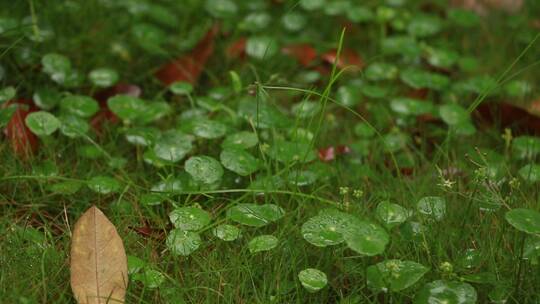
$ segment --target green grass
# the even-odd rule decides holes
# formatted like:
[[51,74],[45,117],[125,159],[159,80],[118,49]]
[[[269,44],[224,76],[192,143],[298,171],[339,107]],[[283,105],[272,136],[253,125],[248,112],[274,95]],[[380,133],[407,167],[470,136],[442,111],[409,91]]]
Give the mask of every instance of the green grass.
[[[519,105],[538,97],[538,56],[540,49],[536,32],[527,26],[540,8],[530,0],[523,12],[513,17],[495,13],[471,29],[446,29],[432,37],[418,39],[427,45],[456,50],[460,58],[475,57],[479,64],[469,71],[455,64],[446,71],[428,66],[426,60],[381,52],[380,40],[402,33],[389,24],[383,25],[373,20],[346,32],[341,28],[346,17],[329,16],[321,10],[306,11],[296,0],[259,9],[278,21],[284,14],[301,13],[316,22],[293,34],[274,24],[253,33],[239,25],[248,9],[221,20],[221,34],[216,41],[216,48],[190,98],[172,95],[152,76],[160,65],[192,49],[214,21],[200,1],[155,2],[177,17],[173,26],[162,23],[167,18],[127,13],[127,9],[104,5],[114,1],[72,1],[63,6],[31,0],[27,1],[0,1],[0,7],[10,7],[8,12],[0,14],[0,21],[6,18],[39,20],[0,34],[0,64],[6,72],[0,79],[0,87],[15,86],[18,97],[29,97],[40,88],[54,88],[62,92],[92,96],[98,89],[87,81],[70,88],[54,82],[41,69],[41,57],[54,51],[69,58],[73,67],[84,74],[98,67],[111,67],[119,73],[121,81],[140,85],[145,101],[164,100],[172,107],[170,113],[150,124],[162,131],[187,126],[186,120],[178,122],[179,117],[194,107],[203,108],[198,101],[222,89],[227,97],[214,103],[221,105],[203,116],[226,125],[229,133],[242,130],[258,133],[259,144],[247,151],[262,162],[257,173],[242,177],[226,169],[219,187],[198,184],[185,172],[183,160],[160,168],[145,163],[145,149],[128,143],[123,133],[133,127],[128,124],[105,124],[101,136],[91,131],[79,138],[69,138],[59,133],[41,139],[38,153],[27,160],[14,154],[6,137],[0,137],[0,293],[3,303],[73,303],[69,282],[69,251],[73,224],[86,209],[96,204],[116,226],[129,256],[135,256],[146,262],[146,269],[158,271],[164,279],[157,288],[131,274],[126,303],[412,303],[425,284],[437,280],[469,282],[478,293],[478,303],[489,303],[496,291],[508,290],[507,303],[539,303],[540,251],[525,246],[525,240],[539,242],[537,236],[518,231],[505,220],[505,212],[517,208],[540,209],[539,184],[517,173],[526,164],[538,163],[538,153],[524,159],[515,155],[515,141],[506,145],[500,125],[485,127],[472,115],[477,130],[469,136],[446,124],[437,110],[440,105],[458,104],[464,109],[476,107],[480,102],[510,101]],[[400,72],[412,67],[448,75],[452,83],[442,90],[432,89],[427,95],[436,123],[417,121],[415,115],[400,115],[389,107],[391,98],[405,96],[413,90],[398,79],[379,82],[367,80],[365,70],[355,75],[332,66],[329,74],[312,83],[299,79],[304,70],[291,58],[278,53],[260,61],[249,56],[245,61],[225,58],[225,48],[238,37],[258,35],[273,37],[282,45],[306,41],[319,51],[351,48],[361,53],[366,66],[380,61],[396,65]],[[377,205],[386,200],[416,212],[404,223],[388,231],[390,239],[383,253],[367,257],[343,244],[321,248],[308,243],[300,231],[303,224],[326,208],[335,208],[382,225],[376,214]],[[213,222],[200,231],[203,245],[189,256],[173,256],[165,241],[173,226],[167,214],[177,207],[196,205],[212,214]],[[394,292],[376,292],[367,282],[367,267],[391,259],[414,261],[431,269],[410,288]],[[268,150],[298,130],[309,130],[314,137],[306,143],[315,149],[345,144],[353,151],[327,163],[317,160],[301,163],[307,152],[292,162],[277,161]],[[280,220],[260,228],[242,226],[226,218],[228,209],[241,203],[276,204],[286,211]],[[262,128],[257,120],[246,121],[237,110],[242,98],[248,98],[266,115],[264,104],[272,104],[290,118],[284,126],[279,120],[271,128]],[[341,104],[339,89],[357,80],[391,89],[391,94],[384,98],[361,97],[361,102],[351,105]],[[161,28],[167,37],[157,52],[139,46],[130,29],[143,21]],[[171,176],[183,177],[183,191],[165,195],[161,204],[153,206],[143,204],[140,196],[150,193],[153,186]],[[464,92],[450,86],[458,82],[471,83],[472,76],[488,75],[497,80],[495,94]],[[329,285],[314,294],[307,291],[298,280],[299,271],[312,267],[325,272]],[[430,195],[444,198],[447,207],[445,215],[439,222],[417,211],[417,202]],[[219,160],[221,139],[196,138],[188,156],[209,155]],[[100,194],[85,186],[95,176],[111,176],[122,186],[112,194]],[[279,239],[276,249],[252,254],[246,245],[255,236],[271,234]],[[434,4],[431,11],[421,4],[429,1],[414,1],[411,5],[395,9],[402,17],[423,11],[434,16],[444,16],[447,6]],[[241,238],[227,243],[213,236],[211,230],[223,222],[242,228]],[[507,96],[504,85],[511,79],[533,83],[532,92],[519,96]],[[295,103],[314,101],[321,107],[314,115],[303,118],[290,112]],[[67,181],[83,185],[75,194],[61,194],[50,189],[52,185]],[[296,170],[308,170],[318,178],[308,186],[297,186]],[[31,41],[25,32],[35,33],[52,28],[55,36],[42,42]],[[394,150],[385,146],[385,140],[396,134],[404,135],[408,141]],[[280,176],[283,184],[252,188],[253,181]],[[362,137],[354,128],[364,122],[376,131],[374,137]],[[242,91],[235,94],[229,74],[232,69],[241,77]],[[119,169],[109,165],[110,158],[126,158],[127,164]],[[103,152],[92,158],[80,153],[87,146]],[[383,4],[369,0],[364,6],[375,12]],[[513,138],[523,134],[521,124],[512,125]],[[412,235],[411,226],[421,223],[425,232]],[[472,262],[463,257],[469,248],[476,251]],[[137,228],[151,227],[151,235],[138,234]],[[59,117],[65,114],[57,107],[49,111]],[[528,259],[521,259],[526,248],[532,249]],[[483,210],[490,204],[498,205],[493,212]]]

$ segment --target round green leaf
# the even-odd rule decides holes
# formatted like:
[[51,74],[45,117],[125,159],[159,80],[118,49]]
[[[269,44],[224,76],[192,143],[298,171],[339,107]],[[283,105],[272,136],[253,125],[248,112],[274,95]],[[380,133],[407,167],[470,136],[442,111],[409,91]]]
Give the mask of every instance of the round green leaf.
[[120,183],[115,179],[110,177],[104,176],[97,176],[90,179],[87,184],[89,188],[95,192],[102,194],[107,194],[114,193],[119,191],[121,187]]
[[386,38],[381,41],[381,49],[384,54],[395,55],[402,55],[410,57],[415,57],[420,55],[421,50],[416,40],[412,37],[407,35],[408,36],[391,36]]
[[200,230],[206,226],[211,222],[211,217],[209,213],[199,208],[193,207],[181,207],[183,208],[178,208],[169,213],[169,217],[175,228],[177,228],[188,231],[195,231]]
[[169,249],[174,256],[187,256],[189,255],[199,248],[202,243],[201,238],[199,234],[191,231],[186,231],[179,229],[172,229],[166,240],[166,244]]
[[300,0],[299,3],[302,8],[309,11],[323,8],[327,1],[325,0]]
[[133,121],[142,116],[146,115],[147,110],[147,106],[143,100],[136,97],[125,95],[117,95],[108,99],[107,103],[110,110],[124,121]]
[[33,96],[33,100],[36,105],[40,108],[44,110],[50,110],[54,108],[59,102],[62,98],[60,93],[56,90],[48,88],[40,88],[34,92]]
[[443,121],[447,124],[451,126],[455,126],[469,121],[470,117],[468,111],[460,105],[456,104],[446,104],[439,107],[439,113]]
[[307,186],[312,184],[315,183],[318,177],[316,173],[312,171],[306,170],[295,170],[290,172],[287,176],[287,181],[288,179],[289,184],[294,185],[300,187]]
[[0,105],[7,101],[8,101],[14,98],[16,94],[16,90],[13,86],[9,86],[1,89],[0,90]]
[[378,291],[385,291],[389,290],[393,292],[400,291],[410,287],[423,277],[429,270],[429,268],[415,262],[392,259],[390,260],[386,260],[375,265],[372,265],[367,268],[367,283],[369,287]]
[[336,100],[341,104],[348,107],[352,107],[356,105],[360,102],[362,98],[360,93],[361,93],[357,86],[351,85],[345,85],[339,87],[336,93]]
[[520,136],[513,139],[511,149],[512,147],[512,153],[516,158],[521,159],[532,159],[540,154],[540,138],[533,136]]
[[193,85],[191,83],[180,81],[179,81],[172,83],[169,87],[169,89],[173,94],[178,95],[188,95],[192,93],[193,89]]
[[188,159],[185,164],[185,169],[192,177],[195,181],[200,182],[204,184],[213,184],[220,181],[224,173],[223,168],[219,162],[215,159],[209,156],[193,156]]
[[29,129],[35,134],[39,136],[46,136],[50,135],[56,131],[61,126],[61,122],[52,114],[47,112],[41,111],[33,112],[27,115],[25,119],[25,122]]
[[351,216],[345,213],[329,209],[326,209],[319,212],[317,216],[311,218],[302,225],[301,230],[302,236],[310,243],[319,247],[325,247],[331,245],[336,245],[343,242],[343,233],[345,229],[351,221]]
[[72,115],[65,115],[60,118],[61,122],[60,130],[62,134],[66,136],[71,138],[75,138],[80,137],[88,132],[90,128],[90,126],[87,121],[83,119],[78,116]]
[[409,68],[401,72],[400,79],[406,84],[411,87],[415,89],[419,89],[426,88],[436,90],[442,90],[446,88],[450,83],[449,77],[443,75],[413,68]]
[[135,41],[140,47],[149,52],[154,53],[162,53],[161,45],[166,41],[167,36],[165,32],[158,27],[148,23],[141,23],[133,25],[131,32]]
[[245,17],[238,25],[238,28],[246,31],[253,32],[258,32],[267,29],[269,24],[272,20],[272,16],[270,14],[263,12],[255,12],[247,15]]
[[390,104],[390,108],[395,112],[399,114],[406,115],[420,115],[424,114],[429,113],[433,110],[433,106],[431,102],[423,100],[416,99],[404,97],[396,98],[391,100]]
[[294,32],[299,31],[305,27],[307,23],[307,19],[304,15],[294,11],[290,11],[286,14],[284,14],[281,20],[283,27],[289,31]]
[[320,103],[305,100],[298,103],[292,105],[291,110],[292,113],[297,117],[303,119],[312,117],[316,115],[320,111],[321,107]]
[[227,214],[228,218],[238,223],[243,225],[257,227],[261,227],[276,221],[283,217],[285,211],[280,207],[273,204],[255,205],[257,204],[242,203],[244,204],[238,204],[228,209]]
[[528,209],[522,208],[518,208],[507,212],[505,216],[506,221],[515,228],[520,231],[532,234],[540,234],[540,213],[536,211]]
[[238,108],[238,114],[249,122],[254,124],[258,128],[264,129],[273,128],[285,128],[289,127],[289,118],[274,106],[264,101],[259,101],[252,97],[246,97],[240,100]]
[[367,84],[363,84],[360,88],[360,92],[367,97],[376,99],[378,98],[382,98],[386,97],[389,93],[389,88],[384,86],[377,85],[373,85],[366,83]]
[[144,267],[142,272],[133,274],[133,279],[142,283],[145,287],[146,288],[151,289],[158,288],[166,279],[166,277],[160,272],[156,270],[146,267]]
[[130,128],[126,131],[125,136],[127,141],[132,144],[139,146],[148,146],[154,144],[156,140],[160,135],[159,129],[151,127],[136,127],[134,128]]
[[68,74],[71,70],[71,64],[70,60],[66,57],[62,55],[54,53],[49,53],[42,57],[41,63],[43,67],[43,71],[50,76],[52,80],[58,83],[62,84],[66,79]]
[[434,196],[427,196],[429,197],[424,197],[419,200],[417,204],[417,209],[420,213],[433,218],[438,221],[442,220],[446,213],[446,201],[442,197]]
[[215,139],[224,136],[227,130],[227,126],[220,122],[207,119],[197,119],[191,122],[191,130],[194,135],[201,138],[208,139]]
[[223,166],[227,169],[237,174],[242,176],[246,176],[251,174],[258,170],[259,166],[259,161],[249,153],[244,150],[238,149],[229,149],[231,148],[222,150],[220,156],[220,160]]
[[128,270],[128,274],[131,275],[138,273],[146,266],[146,262],[136,256],[128,255],[127,258]]
[[87,118],[93,116],[99,109],[99,105],[96,100],[88,96],[80,95],[69,95],[65,97],[60,101],[60,108],[66,113],[76,115],[80,117]]
[[438,280],[427,284],[417,293],[414,300],[413,304],[428,304],[437,303],[460,304],[475,304],[477,300],[477,294],[474,288],[467,283]]
[[315,151],[311,147],[309,143],[299,142],[292,142],[282,140],[274,142],[267,151],[268,156],[271,158],[284,163],[299,162],[304,163],[312,161],[316,158]]
[[400,205],[384,201],[380,203],[377,207],[375,211],[376,215],[386,228],[391,229],[394,227],[398,226],[403,223],[407,220],[410,214],[408,210]]
[[83,184],[77,181],[65,181],[63,182],[56,183],[50,186],[50,190],[54,193],[66,195],[70,195],[74,194],[79,191]]
[[376,224],[367,221],[357,220],[349,225],[344,231],[343,235],[345,241],[350,249],[362,255],[371,256],[377,255],[383,253],[390,239],[389,235],[383,228]]
[[153,122],[158,120],[170,113],[172,108],[167,102],[161,101],[155,101],[146,104],[145,109],[145,114],[141,114],[138,118],[138,122],[145,124]]
[[108,87],[113,85],[118,81],[119,77],[118,73],[113,69],[109,68],[99,68],[91,71],[88,76],[93,85],[94,85],[98,87]]
[[524,166],[518,172],[521,177],[525,180],[532,183],[540,182],[540,165],[534,164],[528,164]]
[[254,237],[248,244],[248,248],[251,253],[255,253],[264,251],[268,251],[274,248],[278,245],[278,239],[275,237],[271,235],[262,235],[260,236]]
[[205,4],[205,8],[213,17],[220,18],[228,18],[233,17],[237,14],[238,8],[234,1],[228,0],[206,0]]
[[242,132],[235,133],[227,136],[222,143],[221,146],[224,149],[248,149],[257,145],[258,141],[258,137],[256,133],[245,131],[240,131]]
[[398,75],[398,68],[394,65],[386,63],[371,63],[366,69],[364,73],[366,78],[373,81],[390,80],[395,79]]
[[504,89],[507,95],[513,97],[521,98],[526,97],[532,93],[533,89],[533,87],[531,83],[523,80],[515,80],[507,83],[504,87]]
[[373,137],[376,133],[375,128],[366,123],[362,122],[355,125],[354,130],[355,135],[356,135],[362,138],[369,138]]
[[167,194],[181,193],[184,189],[183,183],[181,179],[173,177],[170,177],[166,179],[157,183],[157,184],[153,185],[151,189],[152,192],[157,192]]
[[358,5],[356,5],[347,10],[346,14],[347,14],[348,19],[353,22],[361,23],[368,22],[374,19],[374,13],[368,8],[364,6]]
[[417,16],[414,16],[408,26],[407,31],[412,35],[418,37],[424,37],[431,36],[437,33],[441,30],[442,24],[441,20],[439,18],[429,15],[421,15]]
[[312,268],[308,268],[302,271],[297,275],[303,287],[310,292],[316,292],[320,290],[326,286],[328,282],[327,277],[325,273],[317,269]]
[[405,133],[399,132],[390,132],[392,133],[385,134],[382,138],[383,143],[383,147],[386,152],[393,153],[397,152],[405,148],[409,142],[410,140],[409,136]]
[[256,36],[248,39],[246,43],[246,52],[249,56],[259,60],[263,60],[263,59],[272,57],[277,54],[279,50],[279,46],[277,41],[273,37],[267,36]]
[[239,238],[240,236],[240,229],[234,226],[226,224],[221,224],[212,230],[213,235],[220,239],[224,241],[233,241]]
[[165,132],[164,132],[156,142],[154,146],[153,151],[158,158],[168,161],[173,162],[177,162],[183,159],[193,148],[192,144],[193,138],[178,131],[174,130],[170,130]]
[[447,69],[452,67],[458,60],[460,58],[458,53],[448,50],[440,48],[436,48],[426,47],[425,52],[427,59],[428,63],[434,67],[445,68]]

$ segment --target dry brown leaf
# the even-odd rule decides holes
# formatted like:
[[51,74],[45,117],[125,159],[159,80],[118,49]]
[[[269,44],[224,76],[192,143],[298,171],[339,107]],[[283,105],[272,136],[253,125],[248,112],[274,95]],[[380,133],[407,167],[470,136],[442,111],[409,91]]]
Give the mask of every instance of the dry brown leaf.
[[122,241],[115,227],[97,207],[93,206],[86,211],[79,219],[75,225],[72,238],[71,251],[71,286],[76,299],[79,304],[123,303],[128,282],[127,269],[127,259]]

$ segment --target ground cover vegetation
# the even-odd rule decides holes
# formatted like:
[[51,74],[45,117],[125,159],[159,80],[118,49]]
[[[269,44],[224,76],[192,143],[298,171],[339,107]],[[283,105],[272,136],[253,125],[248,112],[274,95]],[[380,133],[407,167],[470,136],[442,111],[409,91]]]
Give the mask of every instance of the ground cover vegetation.
[[124,302],[128,303],[540,303],[540,116],[539,29],[540,3],[526,0],[522,9],[511,14],[498,10],[477,12],[450,5],[449,1],[365,0],[236,1],[228,0],[163,0],[11,1],[3,0],[0,6],[0,206],[0,293],[3,303],[74,303],[70,282],[70,252],[75,221],[78,227],[89,220],[86,210],[101,216],[95,204],[111,222],[99,217],[101,227],[116,227],[127,256],[128,286]]

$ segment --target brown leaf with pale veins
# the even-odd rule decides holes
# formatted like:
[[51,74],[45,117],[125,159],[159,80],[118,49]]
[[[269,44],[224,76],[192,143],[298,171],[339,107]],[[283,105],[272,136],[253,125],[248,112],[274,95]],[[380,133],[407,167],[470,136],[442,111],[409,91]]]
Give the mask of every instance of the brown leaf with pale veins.
[[122,241],[115,227],[97,207],[93,206],[86,211],[79,219],[75,225],[72,238],[71,251],[71,286],[76,299],[79,304],[123,303],[128,282],[127,258]]

